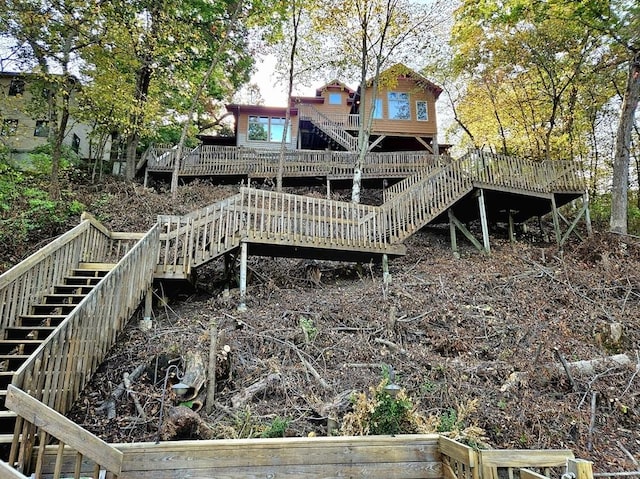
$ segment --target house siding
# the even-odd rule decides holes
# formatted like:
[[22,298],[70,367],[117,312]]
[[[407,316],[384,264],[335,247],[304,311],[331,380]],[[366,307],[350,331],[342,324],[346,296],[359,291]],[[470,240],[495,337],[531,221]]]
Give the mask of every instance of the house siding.
[[[435,136],[437,133],[437,127],[435,105],[436,100],[433,92],[418,85],[415,80],[408,78],[399,78],[396,85],[390,86],[386,86],[379,88],[378,98],[382,98],[382,119],[374,119],[373,126],[373,134],[383,134],[397,136]],[[399,120],[389,119],[388,92],[409,93],[410,120]],[[417,121],[416,101],[427,101],[428,121]],[[371,93],[372,89],[369,87],[365,96],[365,108],[369,113],[370,109],[366,105],[371,105]]]

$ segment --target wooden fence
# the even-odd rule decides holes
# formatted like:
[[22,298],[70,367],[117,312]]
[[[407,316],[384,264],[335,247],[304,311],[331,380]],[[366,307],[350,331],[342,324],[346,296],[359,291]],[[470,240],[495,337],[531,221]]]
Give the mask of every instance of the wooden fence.
[[[26,391],[36,400],[62,414],[66,413],[99,365],[110,347],[115,343],[116,337],[139,304],[144,294],[151,285],[158,257],[160,227],[156,225],[133,246],[118,263],[78,305],[15,373],[12,384],[15,388]],[[46,436],[37,421],[18,420],[11,452],[11,463],[18,457],[28,457],[35,438],[39,438],[41,444],[46,444]],[[90,261],[105,261],[93,251],[90,255]]]
[[[97,469],[95,461],[88,458],[87,452],[109,466],[106,470],[123,478],[153,479],[171,477],[222,477],[226,479],[257,478],[289,478],[346,477],[376,479],[486,479],[505,478],[536,479],[559,478],[567,467],[582,471],[575,479],[593,479],[588,461],[575,460],[571,450],[477,450],[438,434],[420,435],[255,439],[165,442],[161,443],[101,444],[97,438],[87,437],[81,444],[68,437],[74,443],[37,448],[33,456],[43,477],[56,470],[64,474],[94,474]],[[49,429],[60,429],[61,424],[53,425],[65,418],[52,418]],[[40,411],[44,417],[51,418],[51,412]],[[78,455],[76,446],[82,447],[84,452]]]

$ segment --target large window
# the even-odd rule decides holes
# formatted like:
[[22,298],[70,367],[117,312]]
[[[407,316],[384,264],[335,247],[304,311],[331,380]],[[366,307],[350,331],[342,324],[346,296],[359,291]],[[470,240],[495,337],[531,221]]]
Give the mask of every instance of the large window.
[[428,121],[428,113],[427,102],[425,101],[417,101],[416,104],[416,119],[419,121]]
[[18,79],[12,79],[10,84],[9,91],[9,96],[15,96],[23,94],[25,86],[25,84],[24,80]]
[[334,105],[340,105],[342,102],[342,97],[341,93],[334,92],[330,92],[332,93],[329,93],[329,104]]
[[45,120],[37,120],[34,132],[34,136],[37,137],[48,137],[49,133],[49,122]]
[[398,120],[410,120],[411,118],[409,104],[409,93],[392,92],[388,92],[388,99],[389,119]]
[[[255,116],[249,116],[248,133],[248,141],[256,141],[281,142],[284,129],[285,119],[286,118]],[[290,131],[291,129],[291,124],[287,129],[287,134],[286,141],[289,142],[291,137]]]
[[17,134],[18,126],[18,119],[5,119],[2,124],[2,128],[0,130],[0,136],[14,136]]

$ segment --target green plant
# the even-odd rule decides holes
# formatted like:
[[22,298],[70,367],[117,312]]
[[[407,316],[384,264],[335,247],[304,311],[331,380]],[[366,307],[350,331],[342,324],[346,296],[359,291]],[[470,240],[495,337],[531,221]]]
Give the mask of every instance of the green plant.
[[317,335],[318,331],[311,319],[304,316],[299,318],[299,324],[303,332],[305,338],[305,342],[308,343],[313,342]]
[[439,423],[437,427],[437,432],[449,432],[453,431],[457,428],[458,424],[458,415],[456,409],[450,408],[443,413],[440,417]]
[[260,437],[265,438],[273,438],[284,437],[287,428],[289,427],[290,420],[286,418],[275,417],[266,429],[262,433]]

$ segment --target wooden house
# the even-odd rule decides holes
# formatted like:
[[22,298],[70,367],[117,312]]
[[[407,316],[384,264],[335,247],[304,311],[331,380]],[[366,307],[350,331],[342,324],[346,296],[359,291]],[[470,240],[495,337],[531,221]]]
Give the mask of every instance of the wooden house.
[[421,75],[399,63],[381,74],[374,102],[373,81],[368,82],[363,96],[360,89],[354,90],[339,80],[333,80],[317,89],[315,96],[291,96],[288,107],[231,104],[226,107],[235,117],[235,146],[242,147],[274,149],[280,147],[287,109],[289,108],[291,124],[288,130],[286,146],[292,150],[317,150],[358,151],[357,139],[360,123],[369,116],[372,122],[369,150],[375,152],[426,150],[430,153],[438,153],[436,103],[442,89]]

